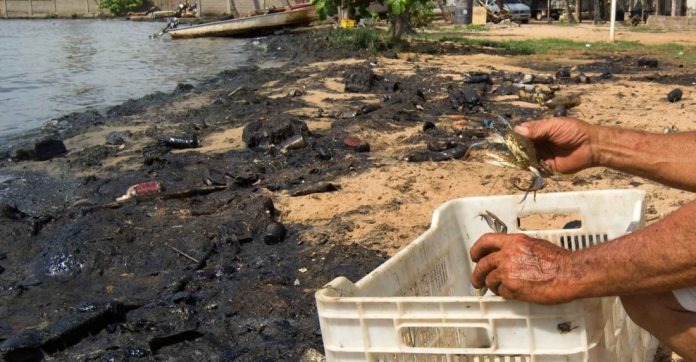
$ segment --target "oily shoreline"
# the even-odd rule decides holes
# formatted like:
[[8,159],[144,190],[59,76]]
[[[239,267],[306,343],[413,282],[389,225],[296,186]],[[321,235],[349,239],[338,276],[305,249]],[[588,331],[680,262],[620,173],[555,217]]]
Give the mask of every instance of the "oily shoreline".
[[[435,54],[459,54],[452,65],[441,64],[437,56],[408,52],[375,55],[338,48],[328,42],[328,32],[313,32],[268,38],[265,59],[283,59],[287,64],[273,68],[250,66],[227,71],[196,86],[180,85],[173,93],[157,93],[110,108],[104,115],[88,111],[59,118],[47,128],[63,141],[69,152],[48,161],[8,161],[6,156],[0,164],[0,239],[7,240],[0,249],[0,354],[9,359],[48,357],[59,359],[202,359],[232,361],[297,360],[310,349],[323,350],[312,292],[337,275],[356,281],[427,227],[427,219],[413,220],[412,206],[427,214],[442,200],[467,193],[512,192],[510,187],[495,181],[513,173],[481,164],[477,154],[463,161],[462,150],[488,133],[477,123],[499,113],[517,121],[550,115],[553,111],[519,99],[505,79],[518,76],[519,65],[503,63],[496,50],[449,44],[431,45]],[[563,89],[609,88],[614,83],[651,76],[655,70],[638,67],[633,56],[578,60],[574,73],[588,73],[593,84],[579,84],[569,78],[551,81]],[[556,179],[546,187],[552,191],[626,184],[631,178],[609,171],[594,171],[571,179]],[[163,188],[152,194],[117,203],[132,185],[155,181]],[[196,136],[201,147],[182,150],[162,142],[167,136]],[[538,74],[554,72],[570,63],[552,60],[525,68]],[[490,81],[465,84],[462,74],[483,71]],[[106,135],[120,131],[123,143],[106,144]],[[285,237],[268,226],[277,222],[286,226]],[[483,58],[500,64],[479,63]],[[448,181],[454,173],[462,180]],[[667,192],[655,187],[658,197]],[[660,70],[672,71],[669,63]]]

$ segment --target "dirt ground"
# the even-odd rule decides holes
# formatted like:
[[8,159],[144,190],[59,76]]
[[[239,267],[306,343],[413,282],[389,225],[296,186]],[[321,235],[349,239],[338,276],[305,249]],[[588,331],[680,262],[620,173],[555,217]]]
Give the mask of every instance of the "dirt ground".
[[[478,36],[495,40],[510,39],[508,40],[525,39],[560,38],[578,41],[598,42],[609,40],[609,23],[597,26],[592,25],[590,21],[584,20],[583,23],[572,26],[563,26],[556,23],[550,25],[538,22],[520,26],[495,28],[491,31],[481,32]],[[616,41],[635,41],[645,44],[662,44],[669,43],[696,44],[696,30],[685,29],[676,31],[668,31],[661,29],[655,29],[639,27],[630,27],[618,25],[616,31]]]
[[[1,162],[0,169],[1,234],[0,263],[0,351],[6,359],[41,357],[93,360],[135,358],[201,359],[230,361],[297,360],[310,348],[323,351],[312,292],[339,275],[356,281],[428,229],[433,210],[446,201],[459,197],[520,193],[507,182],[512,177],[528,178],[527,173],[484,164],[482,151],[440,162],[405,162],[405,157],[425,150],[427,142],[451,142],[460,148],[479,140],[483,131],[476,122],[501,113],[515,122],[552,115],[552,111],[534,103],[520,101],[516,95],[496,95],[507,74],[552,74],[564,67],[591,77],[589,85],[560,80],[558,93],[579,93],[583,102],[569,114],[595,124],[633,128],[658,133],[666,129],[688,131],[696,126],[693,70],[675,60],[661,58],[657,69],[638,67],[639,53],[590,56],[584,54],[513,56],[488,49],[451,49],[435,54],[408,52],[371,56],[327,48],[321,32],[269,38],[260,66],[228,71],[192,88],[180,85],[173,93],[158,93],[114,107],[102,115],[91,112],[69,115],[53,122],[46,130],[63,138],[70,153],[48,161]],[[607,189],[641,189],[647,191],[647,221],[654,222],[691,199],[691,194],[611,170],[596,168],[575,175],[551,177],[542,192]],[[244,140],[245,128],[258,120],[263,126],[306,123],[305,146],[280,150],[280,144],[249,148]],[[494,82],[480,93],[480,103],[470,107],[456,102],[456,90],[468,87],[461,80],[469,71],[490,74]],[[114,204],[130,185],[154,179],[165,185],[165,193],[154,198]],[[182,150],[162,146],[159,138],[175,134],[196,134],[202,147]],[[476,36],[525,38],[545,33],[546,25],[535,25],[514,30],[497,30]],[[558,36],[601,41],[601,33],[585,25],[570,29],[560,28]],[[288,231],[283,243],[264,243],[267,225],[273,222],[283,223]],[[123,146],[105,145],[104,136],[115,130],[132,132]],[[306,187],[327,182],[339,186],[336,191],[290,196]],[[358,152],[343,143],[349,135],[370,143],[370,152]],[[370,72],[377,76],[363,90],[345,92],[346,81],[360,83]],[[633,40],[652,42],[664,34],[622,32]],[[685,92],[682,101],[669,104],[665,95],[678,85]],[[669,39],[692,41],[683,33]],[[427,121],[436,127],[423,130]]]

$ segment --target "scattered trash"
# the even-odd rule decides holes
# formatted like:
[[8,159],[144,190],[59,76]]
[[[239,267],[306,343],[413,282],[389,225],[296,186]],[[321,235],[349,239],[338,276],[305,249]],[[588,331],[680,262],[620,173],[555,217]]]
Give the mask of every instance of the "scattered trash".
[[567,109],[573,108],[581,104],[581,99],[579,95],[558,95],[553,98],[549,100],[544,103],[548,108],[555,108],[559,106],[563,106]]
[[467,84],[482,83],[490,84],[492,83],[490,75],[486,73],[480,72],[469,72],[471,73],[464,74],[463,77],[463,83]]
[[533,82],[537,84],[552,84],[554,83],[554,79],[552,76],[540,75],[535,75],[534,78]]
[[663,133],[666,134],[667,134],[679,132],[679,129],[674,125],[670,125],[672,126],[666,127],[663,129]]
[[248,148],[263,147],[268,147],[272,145],[278,145],[282,144],[287,140],[295,136],[309,137],[310,133],[309,129],[305,122],[293,119],[288,119],[284,120],[256,120],[248,123],[243,130],[242,139]]
[[286,152],[289,150],[296,150],[304,148],[306,146],[306,142],[304,136],[300,135],[296,135],[286,140],[281,146],[281,150],[282,152]]
[[331,153],[327,148],[320,146],[316,148],[317,156],[319,158],[323,160],[329,160],[332,158],[332,154]]
[[580,84],[590,84],[591,82],[591,78],[588,76],[582,73],[581,73],[573,79],[575,83]]
[[535,80],[535,75],[531,74],[521,74],[515,79],[515,83],[526,84],[530,84],[534,82]]
[[389,83],[385,86],[385,90],[393,92],[396,92],[400,90],[401,88],[401,83],[399,82],[391,82],[393,83]]
[[449,94],[449,99],[450,103],[453,109],[461,110],[461,109],[465,108],[471,109],[477,106],[482,106],[482,101],[478,91],[475,88],[467,87],[465,88],[459,89]]
[[160,182],[156,181],[149,181],[131,186],[124,195],[117,198],[116,201],[121,202],[128,200],[132,198],[141,198],[153,196],[159,194],[164,190]]
[[2,217],[14,220],[19,220],[28,217],[28,215],[20,210],[15,206],[4,203],[0,203],[0,217]]
[[611,79],[613,77],[612,73],[608,72],[604,72],[600,74],[600,78],[606,80]]
[[316,349],[310,347],[310,348],[306,349],[300,359],[300,362],[326,362],[326,357],[318,351]]
[[176,149],[181,149],[196,148],[200,147],[196,134],[191,136],[166,136],[160,139],[160,143],[166,146]]
[[286,235],[286,229],[284,225],[278,222],[272,222],[267,225],[264,232],[263,239],[264,243],[268,245],[273,245],[279,243],[283,241]]
[[566,79],[571,77],[571,73],[570,69],[566,68],[561,68],[561,69],[557,71],[555,75],[556,79],[560,80],[562,79]]
[[416,90],[416,95],[424,101],[426,101],[426,98],[424,93],[423,90],[419,88],[419,89]]
[[32,144],[18,146],[12,149],[10,154],[10,158],[16,161],[25,161],[29,160],[40,161],[45,161],[66,154],[68,151],[63,142],[63,141],[50,137],[38,140]]
[[418,162],[426,162],[430,161],[435,162],[447,161],[459,159],[465,156],[467,152],[468,148],[463,146],[459,146],[451,149],[439,152],[427,151],[418,151],[410,154],[404,157],[404,161],[417,163]]
[[289,96],[287,97],[295,97],[302,96],[303,94],[303,92],[301,90],[297,89],[293,89],[289,91],[287,95]]
[[429,121],[424,122],[422,129],[424,133],[430,130],[434,130],[438,128],[436,126],[433,122]]
[[332,192],[340,190],[341,186],[336,184],[325,182],[323,183],[319,183],[308,186],[295,191],[290,193],[290,196],[295,197],[308,195],[312,194],[321,193]]
[[459,144],[457,141],[451,140],[441,141],[443,140],[439,140],[437,141],[433,141],[428,143],[426,148],[430,151],[437,152],[441,152],[455,147]]
[[370,150],[370,145],[366,142],[357,137],[351,136],[346,138],[345,137],[344,143],[346,146],[356,151],[357,152],[369,152]]
[[346,77],[344,81],[344,92],[351,93],[358,93],[367,92],[371,90],[377,78],[373,71],[368,67],[362,66],[349,73]]
[[667,98],[669,102],[674,103],[679,101],[682,99],[683,93],[681,89],[677,88],[675,89],[674,89],[668,93]]
[[300,286],[301,284],[299,279],[297,278],[296,278],[293,284],[295,286]]
[[129,131],[114,131],[109,133],[108,133],[105,138],[106,138],[106,144],[109,145],[121,145],[125,144],[125,140],[126,138],[130,138],[133,134]]
[[565,105],[559,105],[554,108],[554,116],[557,117],[565,117],[568,115],[568,111]]
[[375,111],[381,109],[381,105],[377,104],[365,104],[367,105],[363,105],[357,113],[356,115],[362,115],[370,113]]
[[654,58],[642,58],[638,59],[638,66],[648,68],[657,68],[658,66],[658,60]]

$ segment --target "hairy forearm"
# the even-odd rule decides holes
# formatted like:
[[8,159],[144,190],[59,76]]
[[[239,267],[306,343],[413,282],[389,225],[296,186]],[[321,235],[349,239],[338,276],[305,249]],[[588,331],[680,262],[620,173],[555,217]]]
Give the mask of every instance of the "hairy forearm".
[[696,132],[688,132],[666,135],[609,127],[597,127],[592,144],[592,152],[595,158],[595,165],[607,167],[650,179],[670,186],[690,191],[696,191],[696,159]]
[[693,229],[696,228],[696,202],[691,202],[662,220],[640,230],[609,242],[590,248],[572,253],[565,273],[571,286],[573,297],[578,298],[614,295],[625,295],[660,292],[696,285],[696,234]]

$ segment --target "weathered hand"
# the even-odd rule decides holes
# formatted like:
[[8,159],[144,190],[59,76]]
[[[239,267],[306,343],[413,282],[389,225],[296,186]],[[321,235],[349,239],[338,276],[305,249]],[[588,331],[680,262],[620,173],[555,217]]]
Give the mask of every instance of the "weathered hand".
[[578,119],[562,117],[526,122],[515,128],[516,132],[531,139],[535,145],[538,154],[552,170],[562,173],[572,173],[596,165],[595,156],[592,151],[592,145],[596,131],[591,125]]
[[508,299],[515,299],[543,304],[554,304],[572,301],[572,281],[566,273],[566,267],[569,261],[571,252],[545,240],[531,238],[523,234],[484,234],[474,245],[470,251],[472,259],[477,264],[471,278],[471,282],[476,289],[486,286],[496,294]]

